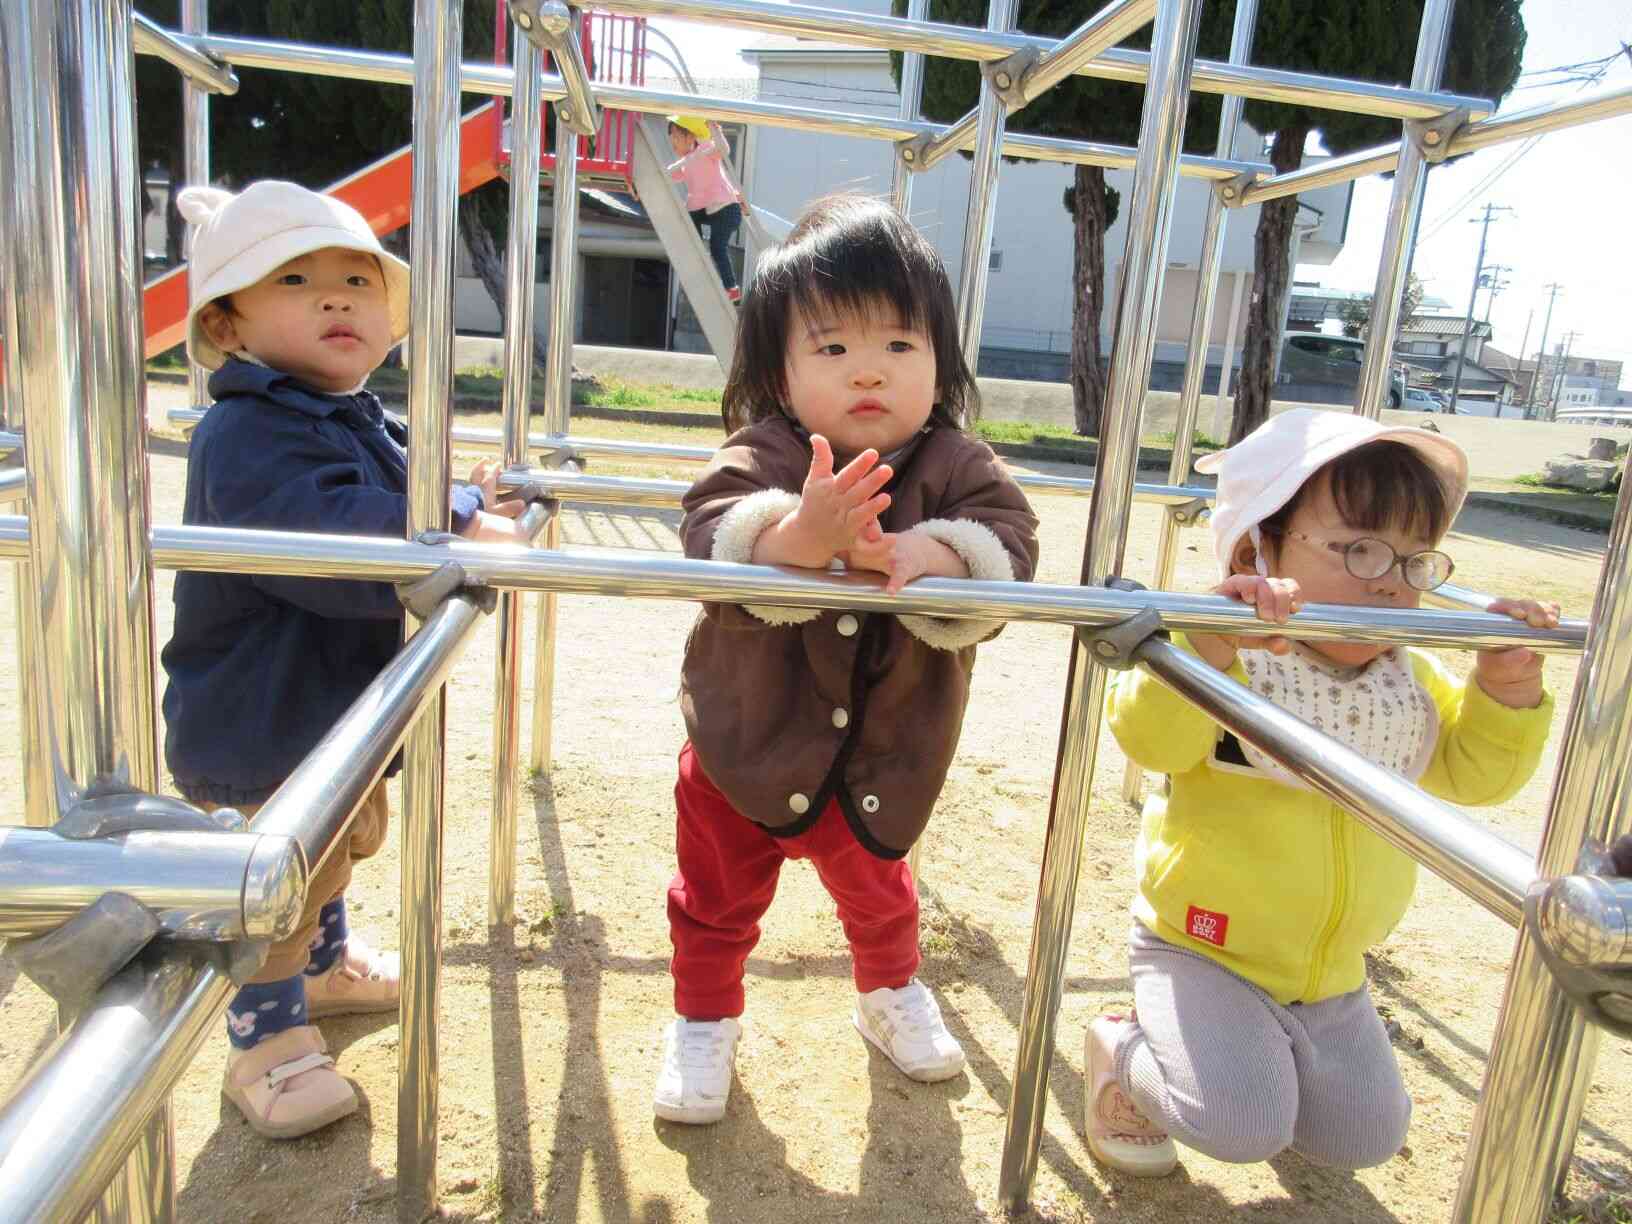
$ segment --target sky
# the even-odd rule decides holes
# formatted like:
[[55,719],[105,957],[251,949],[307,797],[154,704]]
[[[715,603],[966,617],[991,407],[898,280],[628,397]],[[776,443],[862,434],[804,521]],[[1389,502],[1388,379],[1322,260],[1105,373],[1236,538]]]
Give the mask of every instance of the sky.
[[[1465,312],[1475,269],[1484,204],[1505,206],[1490,226],[1486,264],[1509,267],[1490,315],[1497,347],[1516,353],[1528,332],[1525,355],[1533,355],[1540,343],[1550,284],[1561,284],[1548,333],[1549,352],[1573,330],[1572,354],[1625,361],[1621,386],[1632,386],[1632,114],[1545,136],[1536,142],[1494,147],[1431,170],[1413,267],[1431,295],[1449,303],[1452,312]],[[1500,105],[1503,112],[1560,101],[1580,93],[1582,85],[1545,70],[1611,56],[1632,40],[1632,0],[1527,0],[1523,8],[1528,37],[1520,85]],[[1370,290],[1375,280],[1392,180],[1374,177],[1357,182],[1344,252],[1331,267],[1300,267],[1298,277],[1336,288]],[[664,20],[655,23],[676,39],[698,78],[753,75],[739,51],[761,36],[750,32]],[[1632,57],[1622,52],[1594,88],[1632,85]],[[1481,289],[1475,317],[1486,318],[1487,294]]]

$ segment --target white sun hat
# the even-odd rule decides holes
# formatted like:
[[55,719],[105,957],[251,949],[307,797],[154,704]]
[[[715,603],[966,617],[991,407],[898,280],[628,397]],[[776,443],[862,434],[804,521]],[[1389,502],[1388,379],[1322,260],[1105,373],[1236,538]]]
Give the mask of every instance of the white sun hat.
[[393,344],[401,341],[408,333],[408,266],[385,250],[361,213],[344,202],[289,182],[263,179],[236,194],[208,186],[185,187],[177,196],[178,211],[196,228],[189,270],[188,353],[195,362],[209,369],[219,369],[227,356],[211,342],[198,320],[200,310],[215,299],[251,287],[287,261],[329,247],[369,253],[379,261],[384,277]]
[[1417,450],[1443,482],[1452,521],[1460,510],[1468,490],[1468,462],[1464,451],[1449,439],[1414,426],[1387,426],[1351,413],[1299,408],[1276,414],[1233,447],[1201,457],[1193,467],[1204,474],[1217,474],[1217,494],[1210,522],[1221,580],[1230,576],[1230,558],[1240,539],[1288,503],[1315,473],[1339,456],[1375,441],[1396,441]]

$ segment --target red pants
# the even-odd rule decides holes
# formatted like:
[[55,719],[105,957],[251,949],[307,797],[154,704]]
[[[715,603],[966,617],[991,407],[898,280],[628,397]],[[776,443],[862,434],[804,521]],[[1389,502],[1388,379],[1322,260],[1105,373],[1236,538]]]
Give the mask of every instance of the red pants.
[[797,836],[775,837],[735,810],[707,777],[688,743],[681,751],[676,789],[678,872],[668,890],[676,1013],[693,1021],[737,1017],[744,1011],[743,967],[761,932],[757,922],[770,906],[784,859],[809,858],[834,902],[851,950],[857,991],[904,987],[918,968],[919,905],[915,886],[905,860],[884,861],[858,843],[836,801],[830,803],[815,824]]

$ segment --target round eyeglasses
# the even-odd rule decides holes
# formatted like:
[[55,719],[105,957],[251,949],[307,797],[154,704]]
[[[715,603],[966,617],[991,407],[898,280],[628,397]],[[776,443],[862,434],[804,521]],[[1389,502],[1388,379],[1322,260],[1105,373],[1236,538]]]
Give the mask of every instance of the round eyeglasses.
[[1436,589],[1448,581],[1454,571],[1454,562],[1448,554],[1438,550],[1427,550],[1401,555],[1386,541],[1371,537],[1364,537],[1345,543],[1335,542],[1294,530],[1283,530],[1283,534],[1326,549],[1342,556],[1347,572],[1357,579],[1369,581],[1382,578],[1398,565],[1407,585],[1419,591],[1428,592]]

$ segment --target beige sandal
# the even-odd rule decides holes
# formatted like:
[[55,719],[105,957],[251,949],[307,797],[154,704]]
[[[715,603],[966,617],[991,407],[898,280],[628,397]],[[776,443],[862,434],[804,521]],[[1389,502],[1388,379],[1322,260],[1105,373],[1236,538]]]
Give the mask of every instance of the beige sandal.
[[397,953],[383,953],[375,950],[358,935],[352,933],[342,954],[330,968],[321,974],[306,977],[304,982],[308,1019],[314,1020],[327,1016],[397,1011],[400,998],[400,959]]
[[266,1137],[284,1139],[305,1135],[356,1111],[359,1102],[351,1084],[334,1069],[334,1059],[327,1055],[325,1041],[317,1028],[307,1025],[280,1032],[248,1050],[233,1050],[228,1057],[222,1093],[242,1112],[252,1129]]

